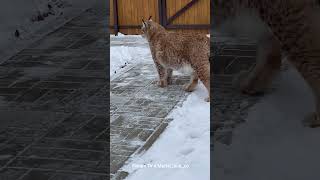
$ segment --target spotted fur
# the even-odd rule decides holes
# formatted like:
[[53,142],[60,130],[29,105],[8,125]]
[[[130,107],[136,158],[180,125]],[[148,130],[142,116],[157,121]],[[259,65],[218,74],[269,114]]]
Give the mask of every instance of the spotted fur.
[[[315,96],[316,107],[316,111],[307,117],[304,122],[311,127],[315,127],[320,126],[320,27],[319,23],[320,15],[320,9],[318,0],[213,0],[211,5],[213,10],[213,25],[218,27],[227,21],[235,18],[245,11],[250,11],[254,15],[258,16],[268,29],[269,34],[261,42],[257,57],[258,57],[257,65],[253,71],[249,73],[242,73],[239,77],[239,86],[242,91],[249,94],[254,94],[264,89],[271,81],[273,76],[280,68],[282,56],[286,56],[289,61],[300,73],[311,88]],[[242,77],[246,75],[246,79]],[[264,49],[264,51],[259,50]]]
[[172,70],[185,70],[190,71],[191,75],[190,83],[186,84],[184,87],[186,91],[193,91],[198,83],[198,79],[200,79],[208,90],[209,96],[205,101],[209,101],[210,97],[210,65],[209,60],[210,44],[209,38],[205,34],[185,33],[181,33],[168,31],[160,25],[152,20],[147,20],[149,21],[143,22],[142,30],[143,35],[148,41],[152,56],[158,72],[159,78],[158,85],[161,87],[166,87],[171,81]]

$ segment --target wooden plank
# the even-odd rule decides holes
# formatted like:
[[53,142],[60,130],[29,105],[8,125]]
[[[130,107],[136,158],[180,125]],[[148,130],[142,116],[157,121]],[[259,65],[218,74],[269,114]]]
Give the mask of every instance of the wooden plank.
[[119,13],[118,15],[118,0],[113,0],[113,6],[114,16],[113,14],[114,18],[114,26],[115,34],[117,37],[118,32],[119,32],[118,17]]
[[[111,0],[108,2],[110,3],[109,6],[110,10],[109,15],[110,13],[109,18],[109,26],[113,26],[113,20],[114,22],[113,13],[113,1]],[[112,28],[110,28],[110,33],[113,34],[114,34],[114,32]]]
[[193,0],[190,2],[182,8],[176,12],[176,13],[167,20],[167,25],[169,25],[174,20],[186,11],[192,6],[200,0]]
[[[162,12],[165,11],[165,16],[173,16],[178,11],[192,1],[190,0],[126,0],[118,0],[118,22],[119,32],[126,34],[141,34],[141,19],[143,16],[146,20],[151,14],[154,21],[159,22],[163,19],[163,21],[167,20],[163,17],[160,17]],[[173,31],[183,32],[184,31],[191,31],[204,33],[205,32],[209,32],[207,28],[206,30],[202,25],[208,26],[210,23],[210,0],[198,0],[198,2],[193,5],[187,10],[179,16],[172,20],[171,25],[182,25],[180,26],[170,26],[169,29]],[[115,24],[113,14],[113,0],[110,0],[110,19],[109,24],[110,28],[110,32],[114,32],[114,28]],[[167,6],[166,10],[161,11],[160,12],[159,4]],[[185,25],[192,25],[196,23],[196,29],[192,29],[192,28]]]
[[210,29],[210,25],[208,24],[177,24],[173,25],[167,25],[167,29]]
[[159,20],[159,24],[161,25],[165,24],[163,22],[163,12],[162,7],[163,9],[162,5],[162,1],[164,0],[158,0],[158,8]]

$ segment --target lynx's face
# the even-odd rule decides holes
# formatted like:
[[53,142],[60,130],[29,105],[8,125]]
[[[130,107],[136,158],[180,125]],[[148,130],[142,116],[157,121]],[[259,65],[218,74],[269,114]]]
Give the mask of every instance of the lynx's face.
[[147,37],[151,30],[155,26],[151,19],[149,20],[148,20],[144,22],[142,22],[142,27],[141,29],[142,33],[142,37],[147,38]]
[[155,22],[150,19],[150,20],[144,21],[143,20],[141,29],[142,35],[141,33],[142,37],[147,38],[153,33],[156,31],[161,29],[162,28],[159,24]]
[[142,22],[142,25],[141,30],[142,34],[141,34],[143,38],[146,38],[147,31],[147,27],[146,22]]

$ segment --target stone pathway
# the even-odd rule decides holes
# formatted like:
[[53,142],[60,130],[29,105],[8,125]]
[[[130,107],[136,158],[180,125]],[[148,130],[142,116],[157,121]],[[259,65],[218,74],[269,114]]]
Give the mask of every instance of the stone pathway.
[[211,39],[211,47],[213,66],[212,92],[213,96],[213,109],[211,126],[212,134],[211,140],[214,141],[211,143],[214,147],[214,142],[219,142],[228,145],[232,143],[232,133],[234,128],[241,123],[244,122],[249,108],[259,101],[259,97],[243,95],[232,87],[232,81],[237,74],[242,70],[247,70],[251,68],[255,65],[256,51],[256,44],[244,38],[240,39],[235,39],[218,35],[214,35]]
[[127,174],[126,172],[119,170],[125,163],[131,155],[147,150],[167,126],[170,119],[166,119],[166,117],[176,104],[180,102],[186,97],[186,93],[182,89],[182,85],[188,82],[189,78],[184,76],[173,76],[173,83],[166,88],[160,88],[152,82],[157,79],[157,73],[153,64],[138,64],[120,76],[111,81],[110,87],[111,111],[111,124],[110,135],[111,143],[110,147],[111,149],[110,170],[111,176],[115,179],[123,179]]
[[107,159],[108,137],[106,125],[108,121],[107,115],[109,102],[107,71],[108,46],[106,37],[105,26],[107,17],[104,12],[91,9],[83,13],[57,30],[23,50],[0,65],[0,168],[0,180],[35,180],[39,179],[62,180],[77,180],[81,179],[92,180],[102,180],[109,179]]

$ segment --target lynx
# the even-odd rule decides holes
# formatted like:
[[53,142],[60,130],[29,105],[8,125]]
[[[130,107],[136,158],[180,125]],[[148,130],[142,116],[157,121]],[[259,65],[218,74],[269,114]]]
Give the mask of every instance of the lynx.
[[180,70],[189,71],[191,75],[190,82],[184,86],[184,90],[189,92],[193,91],[196,87],[198,83],[198,79],[200,79],[208,91],[209,95],[205,100],[210,102],[210,66],[209,59],[210,49],[209,38],[205,34],[183,33],[174,32],[168,31],[163,27],[159,24],[153,21],[152,22],[151,16],[146,22],[142,19],[142,36],[146,38],[149,44],[153,60],[157,69],[159,80],[157,83],[159,87],[164,87],[168,86],[171,82],[172,70]]
[[249,94],[254,94],[262,91],[270,84],[275,73],[279,71],[282,57],[286,57],[289,62],[296,68],[313,91],[316,103],[316,111],[306,117],[303,122],[307,126],[312,127],[316,127],[320,126],[320,28],[319,24],[320,14],[319,2],[315,0],[213,0],[212,6],[213,12],[212,18],[214,26],[221,27],[229,20],[235,20],[241,13],[250,11],[252,15],[256,15],[267,27],[267,35],[262,40],[260,49],[264,49],[264,51],[258,51],[257,58],[258,61],[254,70],[246,73],[242,72],[239,76],[239,87],[242,92]]

